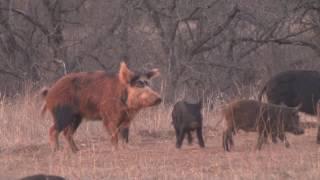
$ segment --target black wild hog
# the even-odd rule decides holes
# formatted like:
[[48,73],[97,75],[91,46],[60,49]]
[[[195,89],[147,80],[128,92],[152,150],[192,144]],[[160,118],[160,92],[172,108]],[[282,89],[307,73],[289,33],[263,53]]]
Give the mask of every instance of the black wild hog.
[[34,175],[21,178],[20,180],[65,180],[65,178],[58,176],[49,175],[37,174],[39,175]]
[[[289,71],[282,72],[276,75],[269,80],[262,89],[257,98],[261,101],[263,95],[265,92],[268,102],[275,104],[284,104],[289,107],[293,107],[301,104],[299,111],[306,113],[310,115],[317,115],[317,110],[316,105],[320,98],[320,73],[316,71],[300,70],[293,70]],[[320,144],[320,124],[318,130],[317,143]]]
[[289,143],[286,138],[285,131],[290,132],[294,134],[303,134],[304,130],[299,126],[299,119],[298,112],[297,108],[291,108],[278,105],[269,104],[263,103],[253,100],[240,100],[234,102],[230,104],[223,110],[223,114],[225,118],[226,128],[223,133],[223,147],[225,151],[230,151],[230,148],[233,144],[233,140],[232,135],[235,134],[238,129],[241,129],[248,132],[251,131],[258,131],[258,136],[257,149],[261,149],[263,141],[264,143],[269,134],[272,136],[272,140],[275,144],[277,136],[281,141],[285,142],[286,147],[289,147]]
[[192,104],[185,101],[178,101],[174,106],[172,113],[172,123],[175,129],[176,135],[176,146],[177,148],[181,148],[182,143],[186,133],[188,136],[188,141],[190,145],[192,142],[192,138],[191,131],[196,131],[197,136],[199,145],[203,148],[205,146],[202,134],[202,116],[201,111],[202,107],[202,103],[200,100],[200,102],[196,104]]
[[118,142],[118,134],[120,128],[129,129],[130,122],[141,109],[147,107],[156,105],[161,102],[161,96],[149,87],[149,80],[159,75],[158,68],[145,73],[141,73],[130,71],[125,63],[121,63],[119,73],[115,74],[109,74],[103,71],[89,72],[71,73],[66,75],[60,79],[49,89],[43,89],[42,94],[46,100],[42,108],[42,115],[47,109],[52,114],[54,121],[53,126],[49,129],[50,141],[56,151],[59,147],[58,138],[60,132],[63,131],[65,137],[72,151],[76,152],[78,149],[73,139],[73,135],[83,119],[101,120],[111,136],[111,142],[116,149]]

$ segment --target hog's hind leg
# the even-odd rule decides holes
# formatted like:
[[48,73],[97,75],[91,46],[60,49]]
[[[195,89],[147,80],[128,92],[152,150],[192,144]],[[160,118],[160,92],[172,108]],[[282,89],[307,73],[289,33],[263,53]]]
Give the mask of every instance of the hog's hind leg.
[[70,125],[66,128],[64,130],[64,135],[69,145],[69,146],[73,153],[75,153],[79,150],[74,141],[73,136],[77,129],[81,123],[82,121],[82,117],[78,115],[76,115],[75,114],[74,119]]
[[200,127],[196,129],[196,132],[198,140],[199,146],[202,148],[206,147],[205,146],[204,139],[203,141],[202,128]]
[[288,141],[286,136],[284,132],[278,134],[280,135],[278,136],[280,140],[284,143],[286,148],[289,148],[290,146],[290,145],[289,141]]
[[260,129],[258,131],[258,138],[256,148],[257,150],[261,150],[262,146],[262,143],[263,145],[266,141],[266,135],[265,137],[266,129],[264,128]]
[[58,137],[61,131],[62,131],[67,128],[71,124],[73,120],[73,116],[72,107],[68,105],[59,105],[54,108],[53,107],[52,113],[54,120],[54,125],[50,128],[49,132],[50,138],[50,142],[53,146],[53,150],[56,151],[60,148],[59,147]]
[[54,152],[58,151],[59,149],[59,143],[58,136],[59,138],[59,133],[56,129],[56,125],[54,123],[54,125],[50,127],[49,132],[49,141],[51,145]]
[[224,150],[229,152],[231,148],[231,147],[233,144],[232,136],[233,132],[232,129],[229,128],[223,132],[222,140],[223,142],[223,146]]
[[187,132],[188,144],[191,145],[193,141],[193,137],[192,136],[191,131],[189,131]]

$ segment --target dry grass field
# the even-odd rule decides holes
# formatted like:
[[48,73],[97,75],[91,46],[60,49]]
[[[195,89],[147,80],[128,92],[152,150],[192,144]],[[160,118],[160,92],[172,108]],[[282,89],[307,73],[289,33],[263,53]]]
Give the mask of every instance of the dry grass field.
[[[207,148],[200,149],[195,138],[194,145],[188,145],[185,140],[181,150],[175,149],[175,138],[173,129],[171,125],[171,106],[162,105],[144,110],[136,117],[131,129],[129,146],[120,142],[119,151],[112,152],[108,134],[99,121],[82,123],[76,134],[75,141],[81,150],[76,154],[71,153],[67,147],[53,154],[48,143],[48,136],[47,132],[52,120],[48,113],[43,119],[39,114],[41,99],[30,94],[12,99],[1,97],[0,104],[0,180],[11,180],[28,175],[41,173],[59,175],[71,180],[133,179],[179,179],[183,180],[220,179],[320,179],[320,145],[315,143],[317,129],[315,127],[307,128],[305,134],[301,136],[287,135],[292,147],[286,149],[282,143],[274,144],[270,143],[263,146],[261,152],[254,149],[256,142],[256,134],[240,132],[235,137],[235,146],[231,153],[224,152],[222,147],[221,134],[223,127],[223,123],[217,123],[222,119],[219,110],[220,105],[216,105],[210,112],[206,106],[203,111],[204,119],[204,136]],[[314,118],[303,116],[302,120],[315,122]],[[60,140],[62,146],[66,143],[61,135]]]

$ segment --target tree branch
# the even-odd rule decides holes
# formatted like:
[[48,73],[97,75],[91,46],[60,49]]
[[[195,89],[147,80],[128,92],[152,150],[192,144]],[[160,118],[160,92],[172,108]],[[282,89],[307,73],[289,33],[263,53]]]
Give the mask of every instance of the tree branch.
[[63,9],[62,8],[61,13],[67,13],[75,11],[79,11],[79,10],[84,4],[87,0],[81,0],[75,7],[68,9]]
[[105,71],[108,71],[113,68],[114,65],[108,66],[110,67],[105,66],[105,63],[104,65],[98,57],[91,54],[86,54],[84,55],[92,59],[98,63]]
[[13,12],[21,16],[29,22],[40,29],[45,35],[49,35],[49,31],[45,26],[40,23],[36,21],[31,17],[23,12],[23,11],[17,9],[9,8],[11,9],[5,8],[0,8],[0,10],[9,11]]
[[279,39],[270,39],[262,40],[250,38],[242,38],[241,41],[251,42],[263,44],[271,43],[275,43],[281,45],[287,45],[302,46],[310,48],[313,50],[320,56],[320,48],[316,45],[312,43],[305,41],[301,40],[297,40]]
[[240,13],[240,11],[237,6],[235,6],[232,11],[229,15],[225,22],[221,25],[217,27],[218,28],[207,36],[203,38],[197,43],[194,46],[191,51],[191,55],[195,55],[202,51],[201,50],[201,49],[208,41],[217,36],[221,33],[229,26],[232,21],[236,16],[239,11]]
[[165,42],[165,32],[162,26],[159,15],[151,5],[148,0],[143,0],[143,2],[145,6],[148,10],[151,15],[152,18],[154,22],[156,27],[159,31],[159,34],[161,38],[162,38],[161,43],[167,54],[169,52],[169,48],[167,44]]
[[13,72],[2,69],[0,69],[0,73],[3,74],[9,75],[17,79],[22,80],[23,80],[23,78],[17,74]]

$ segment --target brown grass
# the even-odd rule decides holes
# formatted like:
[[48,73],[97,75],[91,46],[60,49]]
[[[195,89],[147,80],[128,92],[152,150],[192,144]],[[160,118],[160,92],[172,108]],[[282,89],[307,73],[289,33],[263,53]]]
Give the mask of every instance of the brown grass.
[[[223,123],[218,123],[221,119],[219,111],[219,105],[225,102],[215,102],[215,108],[210,112],[205,105],[204,112],[204,123],[205,129],[204,134],[206,145],[206,149],[200,149],[196,141],[190,146],[184,143],[181,150],[175,149],[175,138],[171,122],[171,112],[172,106],[160,106],[144,110],[136,117],[131,130],[129,146],[120,144],[120,149],[116,152],[112,152],[108,135],[100,122],[84,122],[76,133],[75,140],[80,149],[77,154],[73,154],[66,148],[55,153],[51,152],[48,142],[48,136],[47,132],[52,120],[50,116],[40,117],[39,112],[41,105],[41,100],[27,92],[27,95],[8,100],[5,96],[0,99],[0,179],[14,179],[28,175],[42,173],[60,175],[72,180],[131,179],[267,179],[320,179],[320,145],[315,144],[316,128],[312,127],[307,129],[305,134],[301,136],[287,135],[292,147],[288,149],[282,144],[268,144],[263,146],[261,152],[254,149],[256,142],[256,134],[240,132],[235,137],[235,146],[230,153],[225,153],[222,148],[221,135]],[[314,122],[314,118],[303,116],[304,120]],[[65,141],[61,135],[60,140],[63,146]]]

